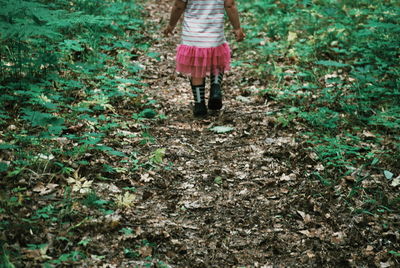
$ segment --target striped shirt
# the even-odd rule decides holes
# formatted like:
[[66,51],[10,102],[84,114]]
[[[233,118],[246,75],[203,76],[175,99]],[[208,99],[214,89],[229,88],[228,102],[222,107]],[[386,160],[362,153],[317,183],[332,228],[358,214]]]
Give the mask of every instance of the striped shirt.
[[182,44],[185,45],[205,48],[216,47],[221,45],[226,42],[224,31],[224,0],[181,0],[188,3],[187,4],[184,15],[182,38]]

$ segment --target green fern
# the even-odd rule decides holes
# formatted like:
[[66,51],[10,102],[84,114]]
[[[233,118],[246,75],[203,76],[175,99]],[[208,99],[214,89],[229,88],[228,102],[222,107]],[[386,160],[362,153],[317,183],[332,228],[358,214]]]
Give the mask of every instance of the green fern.
[[11,263],[7,254],[4,248],[4,242],[0,240],[0,268],[15,268],[15,266]]

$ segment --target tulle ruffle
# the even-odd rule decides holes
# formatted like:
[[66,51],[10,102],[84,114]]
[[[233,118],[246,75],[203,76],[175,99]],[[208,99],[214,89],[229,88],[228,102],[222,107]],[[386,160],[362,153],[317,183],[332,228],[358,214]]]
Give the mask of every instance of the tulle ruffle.
[[190,75],[192,77],[205,77],[211,74],[217,75],[221,72],[230,71],[231,51],[228,44],[225,43],[217,47],[203,48],[193,46],[183,45],[184,44],[179,45],[177,49],[176,62],[176,70],[181,73]]

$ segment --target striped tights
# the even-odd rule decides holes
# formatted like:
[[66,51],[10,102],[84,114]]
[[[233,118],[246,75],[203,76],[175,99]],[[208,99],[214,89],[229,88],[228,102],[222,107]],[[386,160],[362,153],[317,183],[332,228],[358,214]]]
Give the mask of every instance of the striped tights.
[[[197,85],[193,86],[191,82],[192,91],[194,98],[195,103],[198,103],[205,102],[205,79],[204,82],[202,85]],[[222,82],[224,73],[221,72],[219,75],[215,75],[211,74],[210,79],[211,85],[212,87],[217,85],[220,87]]]

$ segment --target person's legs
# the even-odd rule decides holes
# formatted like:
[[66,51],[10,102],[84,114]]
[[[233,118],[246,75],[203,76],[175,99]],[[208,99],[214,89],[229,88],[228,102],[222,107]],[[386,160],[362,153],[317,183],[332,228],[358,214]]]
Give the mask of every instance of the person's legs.
[[192,77],[190,80],[195,103],[193,112],[195,116],[202,116],[207,114],[207,108],[205,104],[205,78],[198,78]]
[[224,73],[222,72],[220,72],[219,75],[217,75],[211,74],[210,78],[211,82],[211,84],[216,84],[221,85],[222,83]]
[[208,104],[208,108],[212,110],[220,110],[222,107],[222,92],[221,87],[223,76],[223,72],[221,72],[217,75],[211,74],[210,78],[211,82],[210,96]]
[[191,82],[192,86],[194,86],[203,85],[205,82],[205,78],[201,78],[191,77]]

